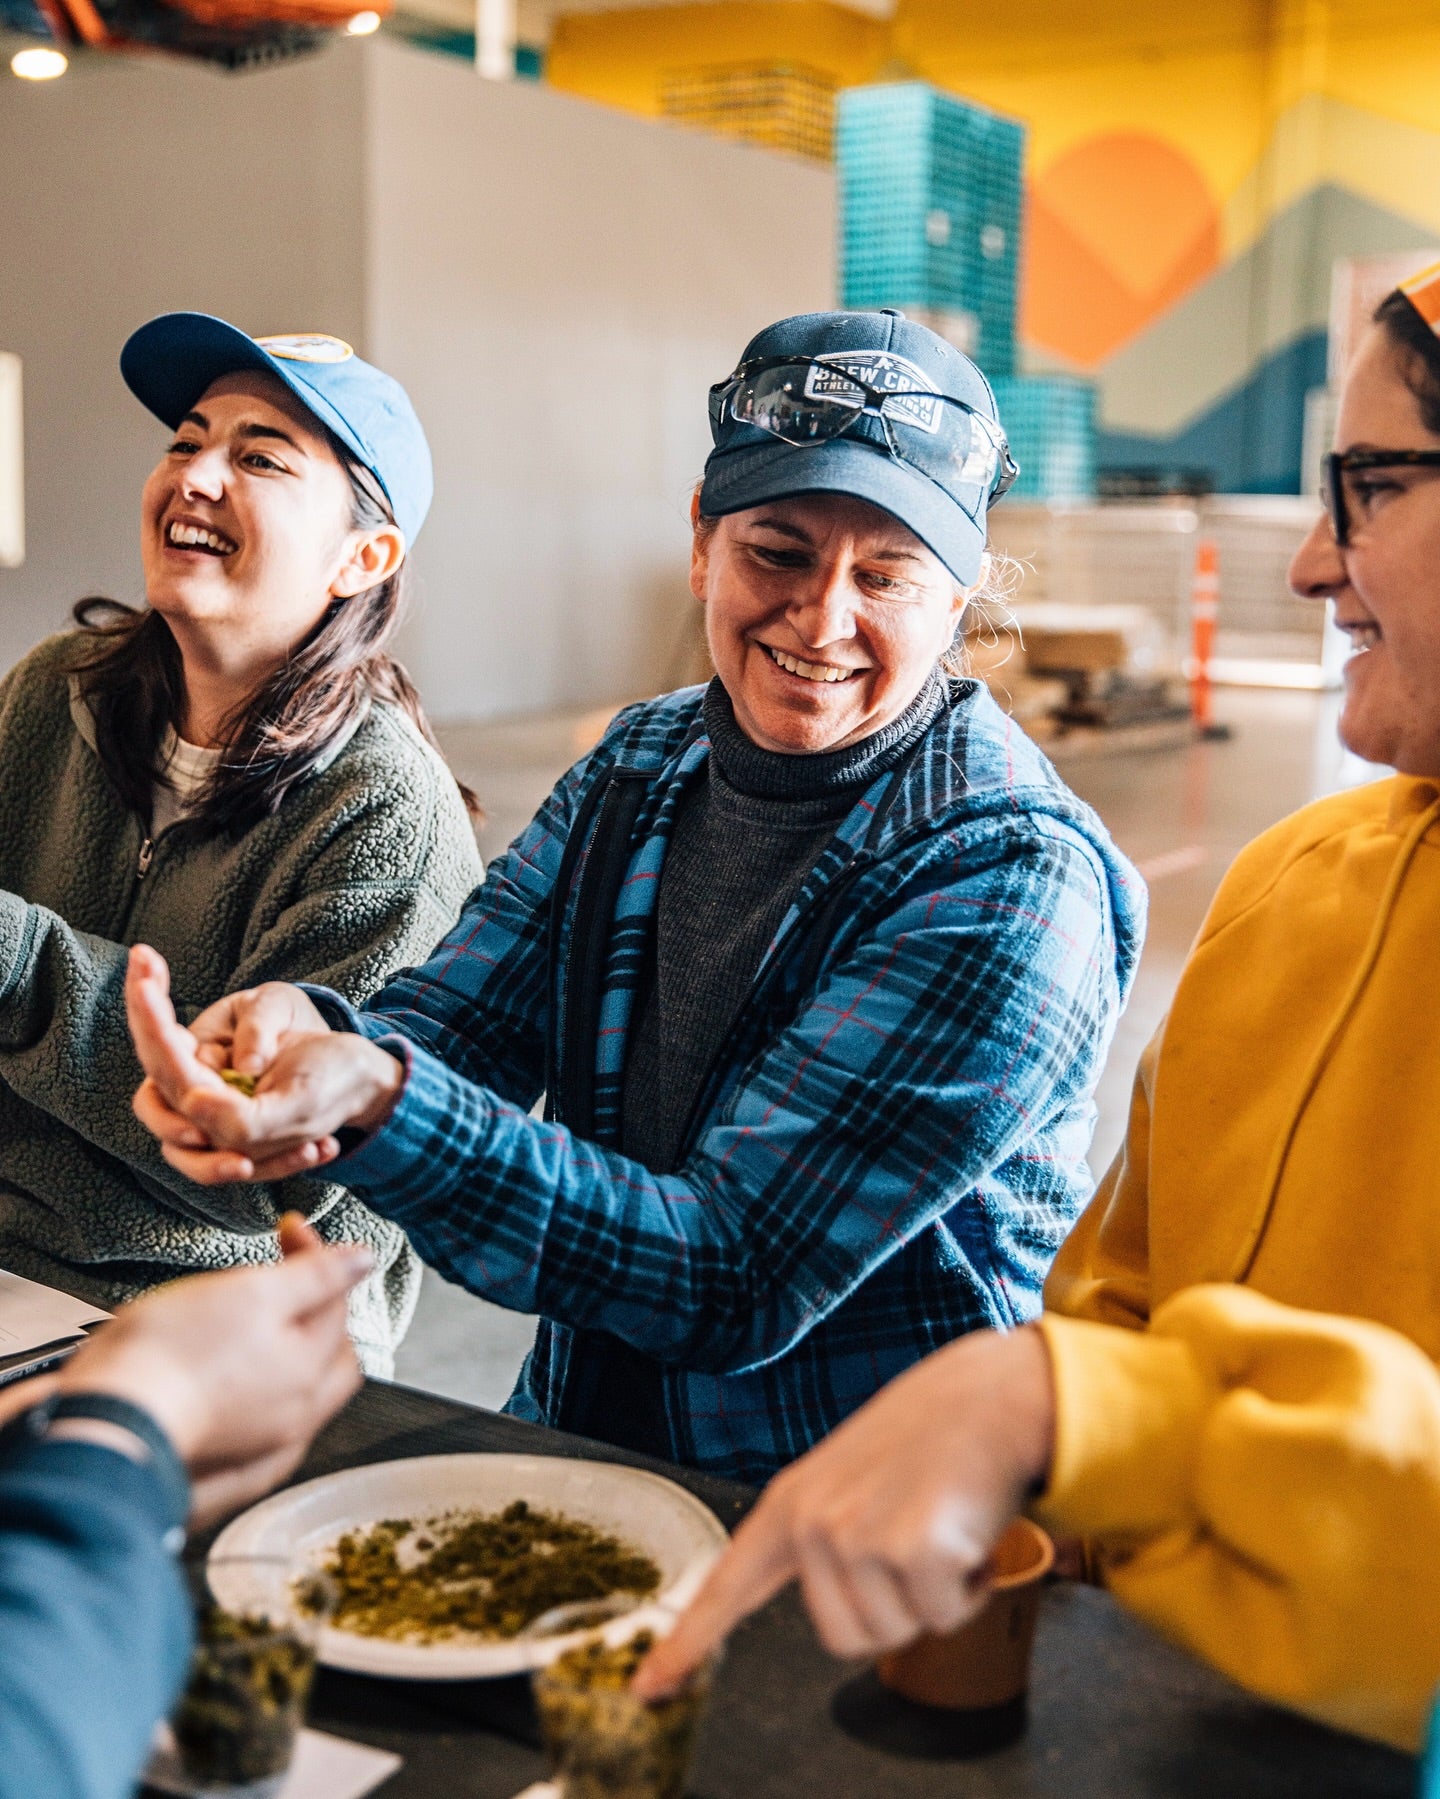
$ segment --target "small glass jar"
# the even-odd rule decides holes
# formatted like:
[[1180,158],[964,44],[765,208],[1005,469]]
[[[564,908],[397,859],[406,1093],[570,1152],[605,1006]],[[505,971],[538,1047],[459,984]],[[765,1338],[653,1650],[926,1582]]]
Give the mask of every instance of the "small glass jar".
[[282,1788],[304,1720],[315,1669],[319,1637],[334,1604],[333,1588],[280,1558],[227,1557],[190,1572],[196,1611],[197,1638],[188,1684],[171,1719],[177,1754],[183,1773],[206,1794],[225,1795],[225,1799],[272,1799]]
[[712,1667],[705,1667],[675,1695],[649,1704],[630,1691],[630,1680],[653,1639],[643,1631],[625,1641],[611,1645],[598,1635],[534,1672],[532,1682],[542,1735],[551,1767],[567,1799],[681,1799],[711,1684]]

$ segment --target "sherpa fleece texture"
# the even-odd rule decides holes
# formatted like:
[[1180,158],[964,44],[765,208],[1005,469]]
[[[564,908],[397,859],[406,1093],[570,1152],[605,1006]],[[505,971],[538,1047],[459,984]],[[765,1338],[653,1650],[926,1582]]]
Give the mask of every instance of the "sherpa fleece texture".
[[395,969],[424,957],[452,923],[481,871],[472,829],[450,772],[401,711],[377,705],[327,766],[291,792],[277,814],[235,840],[184,822],[161,834],[144,878],[137,871],[145,824],[123,807],[94,752],[91,721],[68,679],[79,638],[71,632],[44,642],[0,681],[0,1266],[111,1307],[154,1285],[189,1272],[273,1259],[277,1216],[289,1207],[305,1212],[327,1240],[367,1242],[377,1253],[377,1272],[352,1296],[351,1331],[368,1372],[386,1374],[414,1307],[420,1266],[403,1233],[337,1185],[304,1181],[202,1188],[170,1169],[130,1108],[140,1073],[125,1021],[123,982],[128,945],[146,941],[168,959],[177,1011],[187,1020],[223,994],[268,980],[319,979],[360,1002]]

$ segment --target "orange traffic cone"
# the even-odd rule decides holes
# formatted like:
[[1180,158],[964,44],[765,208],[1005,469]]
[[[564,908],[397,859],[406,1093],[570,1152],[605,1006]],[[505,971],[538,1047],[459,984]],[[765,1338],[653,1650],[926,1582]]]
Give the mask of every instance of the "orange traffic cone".
[[1213,689],[1211,666],[1216,636],[1220,590],[1218,548],[1213,539],[1202,538],[1197,542],[1191,608],[1192,636],[1190,667],[1190,695],[1192,719],[1197,735],[1203,738],[1228,738],[1230,728],[1216,723],[1213,713]]

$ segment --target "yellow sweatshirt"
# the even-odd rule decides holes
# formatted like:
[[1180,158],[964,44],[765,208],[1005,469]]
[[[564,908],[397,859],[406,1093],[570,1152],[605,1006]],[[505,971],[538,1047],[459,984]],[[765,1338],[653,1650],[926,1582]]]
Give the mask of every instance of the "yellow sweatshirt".
[[1057,1260],[1047,1285],[1044,1329],[1055,1371],[1059,1423],[1051,1483],[1036,1513],[1055,1530],[1099,1540],[1110,1587],[1127,1606],[1252,1690],[1338,1726],[1415,1750],[1440,1678],[1440,993],[1440,784],[1400,776],[1311,805],[1247,846],[1225,879],[1186,966],[1170,1016],[1140,1065],[1125,1146]]

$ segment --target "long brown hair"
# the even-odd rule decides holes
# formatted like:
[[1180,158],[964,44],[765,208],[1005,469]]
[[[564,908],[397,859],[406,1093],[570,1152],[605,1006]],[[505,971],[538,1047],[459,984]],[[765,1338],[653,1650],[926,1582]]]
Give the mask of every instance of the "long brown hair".
[[[357,728],[375,702],[392,704],[407,714],[432,748],[440,749],[415,688],[403,666],[386,652],[407,601],[407,562],[386,580],[349,598],[337,599],[284,663],[238,706],[221,728],[225,750],[191,817],[200,825],[238,836],[278,810],[291,790],[320,764],[333,744]],[[124,805],[142,817],[149,817],[155,785],[164,779],[162,752],[168,730],[178,730],[183,715],[184,681],[181,653],[168,624],[159,613],[92,596],[75,604],[73,616],[89,639],[74,666],[82,696],[94,717],[97,754]],[[372,529],[395,521],[378,484],[334,437],[330,442],[351,480],[351,529]],[[457,778],[457,786],[472,819],[484,816],[474,792]]]

